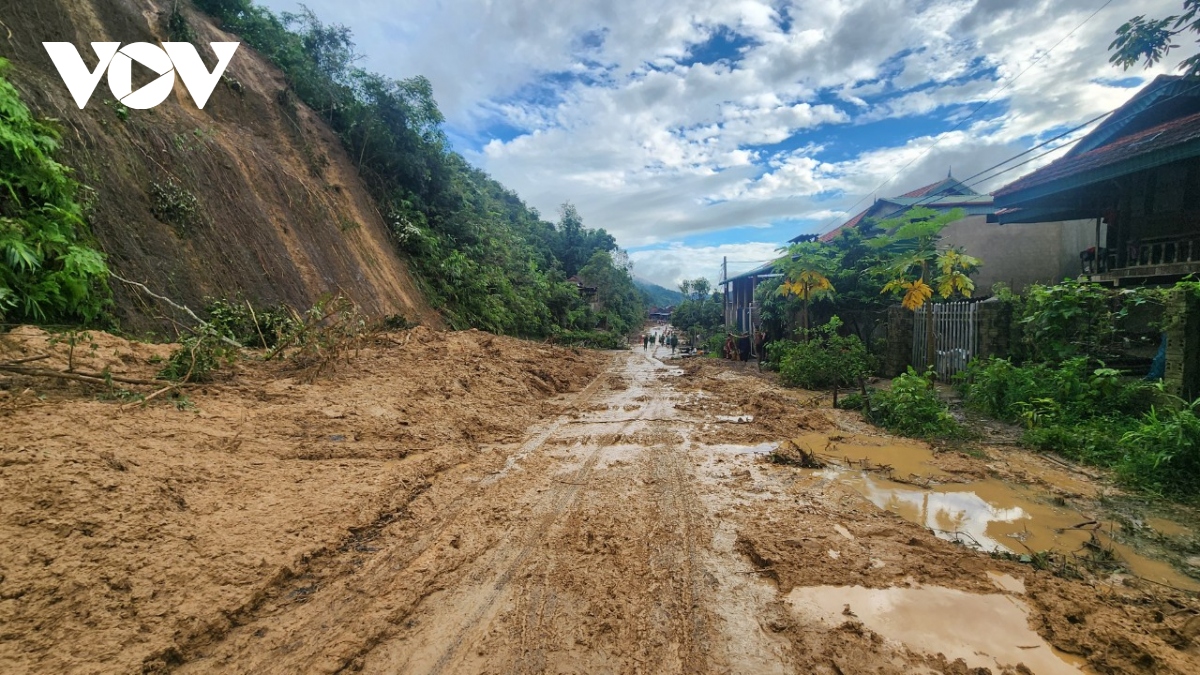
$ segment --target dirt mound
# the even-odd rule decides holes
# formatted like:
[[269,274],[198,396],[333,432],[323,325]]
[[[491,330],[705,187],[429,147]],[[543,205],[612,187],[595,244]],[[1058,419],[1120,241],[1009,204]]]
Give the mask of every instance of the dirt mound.
[[[336,137],[318,116],[291,96],[282,74],[246,45],[240,48],[204,110],[198,110],[182,88],[153,110],[130,110],[106,98],[107,86],[101,83],[86,110],[78,110],[41,42],[66,41],[80,47],[85,63],[94,68],[95,57],[88,46],[92,41],[155,42],[167,40],[166,21],[176,3],[183,10],[206,62],[214,63],[208,42],[237,40],[215,28],[208,17],[185,4],[158,0],[41,0],[4,3],[0,56],[12,61],[11,78],[36,115],[56,119],[63,132],[63,160],[92,191],[89,221],[113,271],[198,310],[205,297],[231,297],[239,293],[261,304],[285,303],[304,310],[324,294],[341,291],[372,315],[402,314],[435,327],[440,322],[389,243],[384,222]],[[172,331],[170,322],[156,316],[171,310],[127,285],[114,282],[116,313],[124,329]]]
[[[219,637],[251,609],[279,594],[296,602],[312,592],[322,561],[370,550],[372,533],[384,524],[400,520],[442,473],[466,462],[504,462],[485,445],[518,438],[533,421],[559,409],[553,396],[578,390],[598,375],[604,356],[475,332],[444,333],[421,328],[381,336],[348,364],[307,385],[290,364],[242,359],[218,383],[189,389],[184,399],[129,405],[104,386],[0,374],[0,472],[0,538],[7,547],[0,564],[0,672],[93,670],[98,663],[117,673],[170,666],[184,649]],[[86,345],[76,345],[76,368],[151,378],[171,346],[139,344],[96,332]],[[67,346],[37,329],[23,328],[0,337],[0,362],[49,352],[40,365],[61,370],[67,364]]]

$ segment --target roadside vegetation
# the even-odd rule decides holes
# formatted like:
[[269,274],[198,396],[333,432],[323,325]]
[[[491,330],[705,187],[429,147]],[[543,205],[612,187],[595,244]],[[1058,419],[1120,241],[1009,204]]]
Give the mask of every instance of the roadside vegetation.
[[703,277],[692,280],[685,280],[680,284],[679,289],[684,298],[672,313],[670,322],[672,326],[680,331],[710,355],[720,355],[725,339],[725,334],[732,328],[727,328],[724,323],[724,298],[720,291],[712,288],[710,282]]
[[71,177],[68,169],[53,158],[58,148],[58,133],[49,123],[36,120],[4,75],[9,63],[0,58],[0,321],[40,322],[45,323],[94,322],[104,314],[110,303],[105,256],[91,244],[80,187]]
[[[310,10],[276,13],[249,0],[197,0],[195,4],[284,71],[290,90],[278,99],[281,106],[294,106],[297,99],[310,107],[335,131],[385,217],[394,246],[409,262],[430,302],[455,329],[477,328],[496,333],[528,337],[553,337],[560,342],[597,345],[624,345],[624,335],[640,326],[644,314],[643,297],[634,286],[627,259],[606,230],[586,227],[576,208],[564,202],[556,222],[550,222],[509,190],[450,149],[429,81],[420,75],[399,81],[361,68],[350,29],[324,23]],[[578,275],[586,286],[598,289],[594,298],[584,297],[569,279]],[[173,17],[176,31],[191,35],[182,17]]]
[[[1075,461],[1111,469],[1123,486],[1185,502],[1200,497],[1200,404],[1167,395],[1160,382],[1145,379],[1145,360],[1136,360],[1140,372],[1120,365],[1130,350],[1152,355],[1161,338],[1162,310],[1170,289],[1147,288],[1114,290],[1068,281],[1054,285],[1035,285],[1020,296],[998,287],[994,294],[1009,316],[1008,357],[974,361],[955,381],[967,407],[992,418],[1023,426],[1022,444],[1033,449],[1058,453]],[[973,433],[955,419],[930,374],[909,369],[885,387],[869,388],[864,381],[879,370],[881,344],[870,344],[870,333],[894,298],[911,311],[934,299],[969,298],[974,290],[969,275],[984,262],[938,245],[940,229],[960,215],[913,209],[902,219],[866,224],[827,243],[809,242],[792,245],[776,267],[784,277],[759,285],[756,298],[761,302],[764,324],[775,339],[768,345],[767,357],[785,385],[815,390],[854,391],[838,400],[838,407],[861,408],[868,420],[897,434],[934,440],[966,440]],[[1178,292],[1199,293],[1200,283],[1179,283]]]
[[[1154,288],[1113,290],[1094,285],[1067,282],[1053,286],[1034,286],[1023,296],[1002,295],[1013,311],[1014,344],[1010,358],[975,361],[957,382],[967,406],[993,417],[1024,427],[1023,443],[1038,450],[1056,452],[1080,462],[1112,469],[1123,484],[1139,490],[1181,500],[1200,499],[1200,422],[1195,415],[1200,402],[1186,401],[1164,392],[1162,384],[1109,366],[1120,346],[1153,338],[1129,333],[1125,328],[1130,312],[1164,303],[1168,290]],[[1177,292],[1198,293],[1200,289],[1193,281],[1177,284]],[[1158,321],[1149,322],[1157,339]]]

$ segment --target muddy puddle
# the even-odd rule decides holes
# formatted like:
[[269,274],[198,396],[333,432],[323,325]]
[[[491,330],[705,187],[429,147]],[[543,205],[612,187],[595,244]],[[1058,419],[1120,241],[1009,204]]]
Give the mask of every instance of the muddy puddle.
[[[794,443],[816,453],[827,464],[826,468],[807,472],[817,481],[834,481],[851,487],[871,503],[935,532],[939,537],[977,547],[988,552],[1003,552],[1030,556],[1046,550],[1115,560],[1143,579],[1187,590],[1200,590],[1200,582],[1179,572],[1168,563],[1146,557],[1109,536],[1118,526],[1114,523],[1095,520],[1070,506],[1068,501],[1036,487],[1018,485],[991,478],[977,479],[947,472],[935,465],[932,451],[922,445],[887,438],[814,435],[798,437]],[[1187,529],[1158,519],[1152,526],[1164,533]]]
[[1152,516],[1145,518],[1145,525],[1159,534],[1173,538],[1183,538],[1194,537],[1195,533],[1192,529],[1168,519]]
[[900,643],[915,651],[930,654],[943,654],[950,663],[961,658],[969,668],[987,668],[997,672],[1022,664],[1037,675],[1077,674],[1083,672],[1083,661],[1054,649],[1029,626],[1027,606],[1017,597],[1002,593],[981,595],[935,586],[896,587],[881,589],[854,587],[819,586],[794,588],[787,597],[792,612],[803,618],[838,626],[850,621],[857,621],[887,640]]

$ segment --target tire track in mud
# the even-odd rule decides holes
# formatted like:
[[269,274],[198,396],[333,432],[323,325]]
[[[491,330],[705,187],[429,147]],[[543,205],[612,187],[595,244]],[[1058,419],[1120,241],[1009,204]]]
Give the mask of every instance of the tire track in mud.
[[473,631],[493,608],[497,599],[503,594],[517,571],[525,562],[532,550],[541,543],[567,506],[573,503],[581,488],[588,479],[604,446],[598,445],[590,454],[584,465],[573,477],[572,483],[560,489],[549,511],[540,520],[537,527],[532,531],[517,555],[494,583],[492,590],[445,650],[429,672],[433,675],[442,673],[456,654],[467,635]]
[[[419,477],[420,489],[413,491],[400,507],[385,510],[370,524],[354,529],[343,540],[305,556],[299,570],[283,569],[272,576],[250,602],[224,614],[227,622],[198,632],[181,644],[173,645],[145,659],[148,672],[188,671],[205,650],[218,649],[239,633],[249,632],[250,626],[306,607],[312,595],[340,580],[374,571],[362,565],[355,565],[348,559],[375,550],[363,550],[364,542],[376,540],[392,525],[403,518],[409,506],[433,486],[432,479],[458,467],[449,461]],[[401,576],[412,568],[442,540],[461,514],[487,492],[487,488],[501,478],[520,459],[537,451],[556,432],[574,420],[572,413],[591,402],[613,371],[614,363],[594,378],[569,401],[567,410],[533,435],[509,458],[504,467],[456,495],[442,514],[441,522],[405,547],[410,554],[399,561],[394,561],[395,549],[386,556],[386,565],[377,558],[373,568],[388,567],[394,576]],[[327,657],[325,672],[352,671],[365,655],[395,632],[395,627],[418,608],[442,575],[456,571],[460,565],[436,568],[438,573],[426,580],[425,589],[412,604],[389,613],[385,620],[376,622],[376,630],[359,647],[329,663]],[[262,667],[231,666],[235,672],[298,672],[309,669],[305,663],[295,671],[268,657],[257,659]],[[244,645],[235,645],[236,652],[227,656],[232,660],[249,655]],[[309,626],[307,633],[311,635],[328,631]],[[283,645],[283,651],[293,653],[294,645]],[[267,629],[264,625],[252,634],[258,636]],[[329,616],[318,619],[323,624],[329,622]],[[311,581],[302,588],[299,584],[303,581]]]
[[[636,401],[650,400],[636,419],[622,420],[644,425],[620,441],[639,446],[634,466],[618,460],[604,468],[606,478],[591,480],[589,498],[573,505],[570,517],[558,523],[547,537],[546,556],[524,576],[529,580],[510,615],[500,619],[500,632],[518,633],[513,645],[500,645],[516,651],[510,656],[513,672],[544,672],[563,667],[619,670],[706,672],[710,670],[709,644],[710,613],[701,601],[705,575],[694,538],[702,536],[696,497],[692,492],[671,425],[687,425],[670,404],[670,388],[663,379],[664,364],[646,358],[655,370],[635,373],[649,396],[637,396]],[[628,581],[620,586],[620,599],[580,595],[580,583],[601,588],[614,579]],[[591,644],[587,664],[571,658],[571,644],[581,639]],[[621,624],[628,644],[609,632],[613,623]],[[622,500],[628,504],[621,515],[612,513],[612,502]],[[619,543],[620,550],[593,545],[593,536],[598,541]],[[612,450],[615,458],[626,457],[620,447],[600,447],[598,451]],[[623,494],[631,485],[640,484],[634,494]],[[592,632],[599,620],[601,633]]]
[[[600,441],[589,453],[582,466],[572,476],[570,481],[557,481],[558,487],[551,506],[528,536],[515,558],[505,566],[503,573],[496,579],[490,592],[442,653],[429,672],[433,675],[440,675],[455,657],[467,636],[477,629],[486,615],[492,612],[498,599],[506,592],[512,579],[525,563],[532,551],[545,540],[566,509],[573,505],[582,488],[587,485],[598,460],[608,444]],[[618,430],[609,433],[617,440],[621,440],[634,424],[643,421],[641,416],[618,420],[595,420],[595,424],[621,424]],[[545,444],[564,425],[553,425],[552,429],[539,435],[538,448]],[[544,596],[544,588],[539,586],[535,601],[539,603]],[[585,421],[571,420],[576,423],[589,423]],[[606,371],[605,380],[610,373]]]
[[170,672],[185,666],[202,651],[222,642],[238,629],[259,620],[272,604],[279,602],[281,598],[292,599],[305,597],[321,587],[326,580],[339,574],[349,558],[359,553],[374,552],[367,544],[377,539],[385,528],[403,518],[409,506],[432,486],[431,479],[451,467],[442,466],[429,473],[419,475],[394,494],[408,491],[402,503],[379,512],[370,523],[350,528],[350,533],[338,542],[305,554],[295,566],[278,568],[252,596],[248,601],[237,607],[222,612],[222,619],[207,624],[169,646],[152,653],[143,660],[143,672]]

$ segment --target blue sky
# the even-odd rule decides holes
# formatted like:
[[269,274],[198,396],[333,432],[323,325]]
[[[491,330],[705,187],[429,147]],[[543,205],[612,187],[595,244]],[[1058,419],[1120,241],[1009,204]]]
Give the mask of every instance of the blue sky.
[[[550,219],[565,200],[575,204],[588,225],[607,228],[630,253],[636,274],[666,286],[697,275],[715,278],[722,258],[749,263],[770,258],[777,246],[796,234],[832,228],[864,206],[873,195],[891,196],[942,178],[950,168],[962,179],[1120,104],[1165,67],[1123,72],[1108,65],[1106,48],[1116,27],[1133,15],[1163,16],[1179,9],[1179,0],[1115,0],[1087,22],[1100,0],[610,0],[606,2],[563,2],[556,0],[306,0],[320,18],[352,28],[368,68],[399,78],[422,74],[431,80],[456,150],[514,190]],[[296,11],[295,0],[265,0],[272,9]],[[976,188],[985,192],[1019,176],[1018,171]],[[989,99],[991,103],[964,123],[963,119]]]

